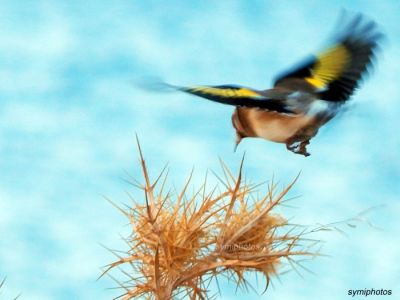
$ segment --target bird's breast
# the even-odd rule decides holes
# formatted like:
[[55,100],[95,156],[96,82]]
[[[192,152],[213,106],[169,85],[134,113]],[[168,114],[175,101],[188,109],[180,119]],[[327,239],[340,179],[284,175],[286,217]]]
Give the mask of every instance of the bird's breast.
[[[233,125],[242,137],[260,137],[274,142],[285,143],[287,140],[306,128],[308,128],[310,137],[314,135],[318,129],[317,123],[314,118],[303,114],[295,115],[288,115],[274,112],[251,108],[237,108],[232,117]],[[316,126],[313,130],[313,127],[314,122]]]

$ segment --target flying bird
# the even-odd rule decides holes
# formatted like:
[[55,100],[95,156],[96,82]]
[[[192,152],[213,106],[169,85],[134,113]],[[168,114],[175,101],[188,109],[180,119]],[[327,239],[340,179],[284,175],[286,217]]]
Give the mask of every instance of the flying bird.
[[376,23],[359,14],[355,14],[346,20],[341,19],[338,25],[339,29],[331,40],[330,46],[326,47],[323,51],[304,60],[294,68],[277,76],[271,89],[261,90],[235,85],[199,86],[187,86],[189,87],[167,85],[171,88],[207,99],[216,102],[236,107],[232,116],[232,124],[236,131],[236,142],[235,149],[242,139],[249,137],[261,138],[275,142],[284,143],[287,149],[297,154],[308,156],[307,146],[320,128],[335,116],[358,87],[372,65],[382,34],[378,31]]

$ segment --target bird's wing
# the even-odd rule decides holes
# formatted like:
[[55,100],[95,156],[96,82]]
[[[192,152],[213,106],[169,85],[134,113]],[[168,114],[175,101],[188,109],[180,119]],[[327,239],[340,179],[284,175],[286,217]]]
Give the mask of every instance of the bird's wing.
[[249,88],[232,85],[221,85],[219,86],[202,86],[180,87],[174,87],[177,89],[184,92],[204,98],[208,99],[212,101],[224,104],[245,107],[252,107],[289,114],[295,112],[288,108],[284,97],[281,99],[268,97],[260,92]]
[[294,69],[279,76],[275,81],[275,87],[283,86],[290,89],[290,83],[295,79],[301,79],[316,93],[320,99],[338,102],[348,100],[355,89],[357,89],[363,76],[371,65],[378,45],[378,41],[382,35],[377,30],[377,25],[372,21],[367,20],[359,14],[351,18],[350,22],[343,22],[346,24],[340,32],[335,35],[334,43],[324,51],[317,55],[311,57]]

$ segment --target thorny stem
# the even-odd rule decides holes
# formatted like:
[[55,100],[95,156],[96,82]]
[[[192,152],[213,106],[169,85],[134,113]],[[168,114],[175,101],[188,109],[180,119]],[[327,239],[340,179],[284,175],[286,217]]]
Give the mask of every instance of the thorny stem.
[[[152,184],[137,135],[136,136],[137,145],[140,157],[140,162],[145,183],[141,187],[144,191],[146,203],[145,207],[139,205],[128,212],[120,209],[129,219],[136,230],[128,242],[131,246],[130,255],[110,265],[103,274],[122,264],[129,263],[135,271],[143,274],[138,282],[131,276],[129,287],[120,284],[127,291],[121,298],[128,299],[147,294],[158,300],[170,299],[178,288],[183,288],[194,299],[207,297],[203,277],[209,275],[213,278],[227,270],[233,270],[238,277],[238,285],[245,280],[241,272],[245,269],[264,272],[267,282],[271,280],[265,268],[275,270],[275,263],[284,257],[290,261],[292,256],[312,256],[316,253],[294,250],[301,234],[292,236],[287,233],[283,236],[276,236],[276,227],[281,225],[277,223],[262,234],[249,236],[248,232],[261,224],[274,207],[278,205],[299,177],[298,175],[277,197],[273,196],[276,184],[271,184],[266,196],[255,201],[255,208],[247,209],[247,199],[255,187],[242,183],[243,156],[236,179],[221,160],[225,181],[226,190],[213,196],[215,189],[207,195],[205,191],[205,182],[192,197],[186,198],[186,193],[193,174],[193,170],[180,193],[176,197],[173,204],[169,192],[167,196],[163,195],[166,177],[162,181],[161,191],[155,196],[154,191],[166,168],[164,168],[159,177]],[[265,252],[226,251],[224,246],[242,244],[244,242],[267,244]],[[246,217],[241,218],[242,205],[245,209]],[[233,218],[240,218],[240,228],[235,228],[237,220]],[[198,196],[203,201],[197,208]],[[265,239],[257,242],[258,236]],[[150,225],[149,229],[139,229]],[[230,198],[227,204],[223,199]],[[188,257],[185,251],[191,252]],[[179,232],[174,237],[174,231]]]

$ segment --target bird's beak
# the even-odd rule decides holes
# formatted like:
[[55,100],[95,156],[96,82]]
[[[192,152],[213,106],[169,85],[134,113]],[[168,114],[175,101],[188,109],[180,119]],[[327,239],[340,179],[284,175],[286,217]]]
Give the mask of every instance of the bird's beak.
[[234,147],[234,152],[236,152],[237,148],[240,143],[242,139],[242,138],[237,132],[236,139]]

